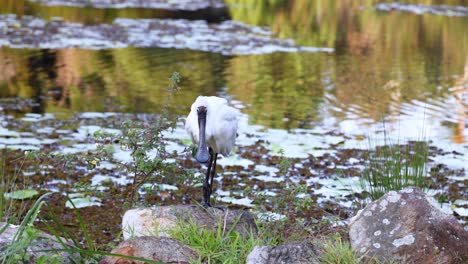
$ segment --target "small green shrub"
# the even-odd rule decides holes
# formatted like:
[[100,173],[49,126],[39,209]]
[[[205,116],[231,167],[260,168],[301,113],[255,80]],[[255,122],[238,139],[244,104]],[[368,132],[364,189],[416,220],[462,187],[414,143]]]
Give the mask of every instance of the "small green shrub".
[[175,129],[177,122],[177,116],[170,113],[169,108],[172,96],[179,88],[180,74],[175,71],[169,79],[169,84],[166,89],[167,95],[161,112],[156,121],[150,124],[143,122],[136,122],[129,120],[123,122],[121,129],[122,133],[118,135],[108,134],[101,131],[96,132],[94,136],[98,144],[98,150],[88,162],[88,166],[92,168],[104,160],[112,160],[114,151],[113,147],[105,142],[118,142],[121,149],[130,151],[131,161],[123,162],[119,164],[127,173],[133,175],[133,181],[129,188],[129,196],[127,200],[127,206],[132,207],[139,200],[138,191],[145,183],[162,183],[164,175],[181,175],[180,177],[186,176],[183,171],[175,173],[178,167],[174,164],[165,162],[168,157],[166,149],[167,143],[164,136],[164,132]]

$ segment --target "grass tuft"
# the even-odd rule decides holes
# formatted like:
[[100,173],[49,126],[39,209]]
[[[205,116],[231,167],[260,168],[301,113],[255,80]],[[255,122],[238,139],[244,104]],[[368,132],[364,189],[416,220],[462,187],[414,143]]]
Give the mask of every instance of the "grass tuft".
[[369,192],[372,200],[376,200],[389,191],[397,191],[412,186],[421,188],[423,190],[427,190],[427,181],[426,176],[428,172],[427,168],[428,152],[428,146],[427,142],[410,142],[404,145],[394,144],[385,137],[385,146],[376,147],[374,151],[370,151],[368,158],[367,167],[364,171],[362,183],[363,188]]
[[352,249],[350,243],[342,240],[342,238],[338,235],[332,235],[332,236],[325,238],[322,244],[322,254],[320,258],[320,263],[329,264],[356,264],[360,263],[358,258],[356,254]]
[[196,225],[192,219],[187,222],[179,222],[176,227],[170,230],[171,237],[178,239],[183,243],[195,250],[199,254],[199,259],[194,263],[245,263],[247,256],[253,249],[257,245],[261,245],[261,240],[259,239],[252,233],[248,236],[244,236],[234,230],[235,224],[229,229],[224,228],[222,219],[219,219],[218,228],[215,230],[210,230],[202,228]]

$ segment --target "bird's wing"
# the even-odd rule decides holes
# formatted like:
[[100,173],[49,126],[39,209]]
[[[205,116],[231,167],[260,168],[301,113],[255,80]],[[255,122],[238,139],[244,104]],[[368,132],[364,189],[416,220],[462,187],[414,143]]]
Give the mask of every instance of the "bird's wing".
[[217,119],[216,130],[214,134],[217,138],[216,139],[216,143],[219,153],[225,156],[229,154],[234,146],[237,132],[238,122],[237,116],[241,113],[236,109],[226,105],[216,114],[218,115]]

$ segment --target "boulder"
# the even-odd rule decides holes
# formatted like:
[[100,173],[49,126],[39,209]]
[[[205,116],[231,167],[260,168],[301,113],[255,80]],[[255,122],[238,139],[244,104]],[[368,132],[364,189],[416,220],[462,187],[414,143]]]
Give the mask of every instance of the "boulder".
[[171,206],[161,206],[150,208],[140,208],[128,210],[124,215],[122,220],[123,234],[124,239],[128,239],[132,237],[145,236],[154,236],[169,237],[169,229],[175,227],[178,222],[182,221],[186,222],[192,220],[197,226],[211,230],[216,230],[220,224],[224,229],[229,230],[234,225],[234,230],[243,235],[249,236],[251,231],[255,236],[257,233],[257,229],[254,217],[250,212],[246,211],[214,208],[215,207],[206,208],[201,206],[187,205],[175,205]]
[[317,250],[313,244],[309,242],[302,242],[300,243],[295,243],[285,244],[273,247],[271,246],[256,246],[248,256],[246,263],[249,264],[307,264],[320,263],[319,260]]
[[[78,257],[77,255],[71,255],[65,251],[64,245],[57,241],[56,237],[43,232],[39,230],[34,230],[34,234],[35,238],[25,248],[25,252],[18,251],[18,255],[24,253],[24,257],[28,259],[28,263],[37,263],[38,259],[46,255],[48,260],[56,260],[60,263],[74,263]],[[7,224],[3,222],[0,225],[0,252],[3,253],[8,250],[8,246],[12,244],[15,237],[20,228],[20,226],[8,224],[8,226],[4,226]],[[63,238],[60,238],[62,242],[67,243],[70,247],[74,247],[72,243]],[[31,238],[32,234],[25,234],[27,239]],[[50,252],[50,250],[57,250],[59,251]],[[23,245],[24,242],[18,242]]]
[[381,198],[369,204],[354,217],[350,221],[350,228],[349,232],[352,248],[361,256],[368,259],[374,257],[382,261],[403,261],[407,263],[468,263],[468,234],[452,214],[442,211],[436,201],[417,188],[408,188],[398,192],[392,191],[386,194]]
[[[193,262],[198,259],[198,255],[189,247],[184,245],[176,239],[163,237],[138,237],[124,241],[117,246],[111,253],[135,257],[166,263],[176,263],[181,264]],[[148,262],[123,257],[109,256],[100,261],[99,264],[143,264]]]

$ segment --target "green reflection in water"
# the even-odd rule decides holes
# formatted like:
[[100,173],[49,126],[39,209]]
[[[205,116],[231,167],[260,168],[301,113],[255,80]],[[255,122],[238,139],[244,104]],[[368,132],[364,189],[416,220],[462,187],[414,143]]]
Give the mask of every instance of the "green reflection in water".
[[25,0],[0,0],[0,14],[15,14],[18,16],[30,15],[37,16],[45,20],[49,20],[55,17],[61,17],[64,21],[75,22],[79,22],[85,24],[112,23],[113,19],[120,18],[174,18],[197,19],[206,19],[210,21],[218,21],[228,19],[228,15],[227,10],[211,10],[213,11],[203,10],[198,12],[186,11],[178,11],[158,9],[132,8],[102,8],[84,7],[62,6],[45,6],[38,3],[32,2]]
[[322,82],[322,76],[325,71],[324,67],[328,58],[326,54],[296,53],[275,53],[275,54],[238,57],[232,59],[228,71],[229,93],[250,106],[245,111],[250,115],[251,122],[277,128],[309,127],[309,122],[316,121],[321,117],[318,112],[324,93]]
[[[291,38],[304,45],[335,47],[335,52],[328,60],[322,59],[318,70],[313,72],[316,78],[324,77],[330,80],[328,101],[341,110],[332,112],[340,120],[351,114],[361,118],[370,118],[377,121],[387,115],[398,115],[402,104],[417,100],[425,102],[441,100],[452,95],[450,87],[459,82],[468,61],[468,19],[463,17],[446,17],[427,14],[423,15],[401,12],[385,12],[375,11],[371,7],[380,1],[311,1],[305,0],[283,1],[264,1],[228,0],[233,19],[254,25],[267,26],[281,38]],[[282,81],[283,95],[298,89],[291,80],[300,76],[300,67],[292,67],[281,58],[275,62],[256,65],[243,73],[247,75],[256,75],[251,70],[266,73],[262,78],[250,77],[251,86],[261,86],[261,80],[272,78],[274,80],[262,82],[272,87]],[[463,5],[464,1],[416,1],[422,4],[458,4]],[[293,57],[295,62],[303,67],[311,67],[310,62],[304,59],[306,55]],[[288,76],[280,80],[275,75],[278,67],[282,67],[283,76]],[[246,66],[239,62],[233,72],[240,73]],[[288,102],[293,106],[296,99],[288,101],[285,95],[280,106]],[[271,122],[266,118],[262,118],[263,123],[275,126],[277,121]],[[288,109],[287,112],[301,112],[300,102],[294,110]],[[308,108],[302,108],[307,113],[315,114],[310,104]],[[262,113],[272,119],[275,115],[271,111]],[[257,98],[261,94],[270,95],[262,91],[254,93]],[[313,95],[320,94],[321,88],[317,88]],[[251,108],[249,114],[257,116]],[[269,64],[268,70],[260,69]],[[314,83],[315,87],[319,87],[321,83]],[[300,96],[309,96],[303,92]],[[405,1],[411,4],[415,1]]]
[[[11,63],[4,65],[3,77],[0,77],[0,85],[5,88],[1,92],[1,97],[15,97],[32,98],[45,107],[38,112],[48,112],[67,109],[74,111],[114,111],[137,112],[156,112],[164,101],[164,89],[168,83],[168,77],[175,71],[179,71],[184,78],[181,84],[184,92],[175,96],[174,101],[175,106],[188,106],[198,94],[216,94],[217,90],[224,86],[222,70],[224,63],[228,58],[216,54],[168,49],[139,49],[131,48],[93,51],[76,49],[48,50],[21,50],[4,48],[0,49],[0,58]],[[187,109],[176,110],[184,114]]]

